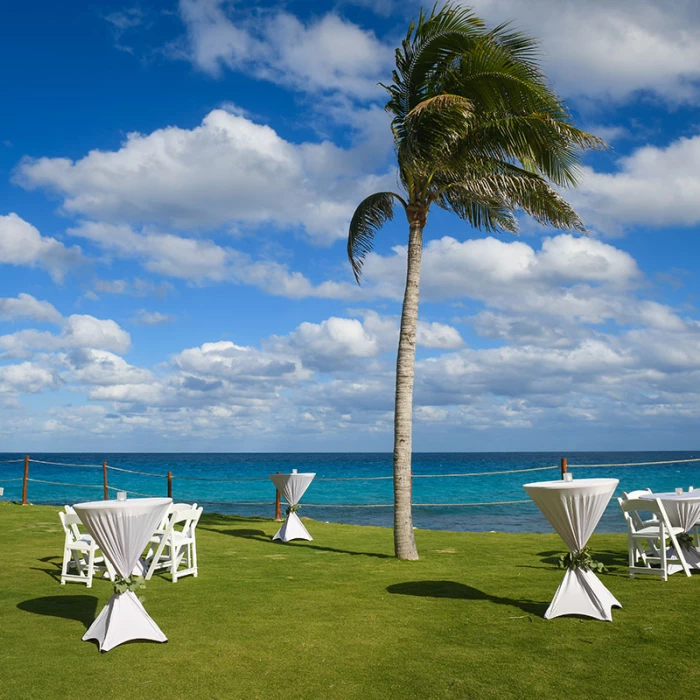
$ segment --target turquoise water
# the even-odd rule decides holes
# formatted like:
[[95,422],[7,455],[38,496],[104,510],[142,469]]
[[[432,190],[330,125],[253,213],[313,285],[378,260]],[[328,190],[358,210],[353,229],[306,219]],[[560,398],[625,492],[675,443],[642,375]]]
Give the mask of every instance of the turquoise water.
[[[339,508],[314,506],[386,504],[392,503],[392,480],[324,481],[328,479],[392,476],[392,454],[320,454],[87,454],[32,454],[31,459],[82,465],[100,465],[105,460],[110,466],[153,474],[149,476],[109,470],[109,486],[148,495],[167,495],[166,472],[173,471],[173,495],[176,501],[198,501],[208,511],[246,515],[274,516],[274,487],[267,476],[273,472],[308,471],[318,474],[302,500],[302,515],[324,521],[392,526],[392,508]],[[528,469],[557,465],[562,455],[553,453],[420,453],[413,455],[414,503],[465,503],[526,500],[523,483],[560,478],[558,469],[492,476],[419,478],[423,476]],[[614,477],[621,481],[616,493],[639,488],[666,491],[679,487],[700,486],[700,463],[623,467],[618,465],[635,462],[654,462],[700,458],[700,452],[591,452],[566,454],[570,464],[615,464],[605,468],[571,468],[575,478]],[[551,532],[550,527],[533,503],[468,507],[414,507],[414,525],[419,528],[464,531]],[[30,479],[78,484],[74,486],[33,481],[28,484],[28,500],[33,503],[64,504],[102,498],[102,467],[46,465],[31,461]],[[2,462],[24,456],[0,452],[0,486],[5,486],[4,500],[21,499],[21,481],[24,464]],[[616,502],[612,501],[597,530],[603,532],[623,532],[625,525]],[[201,481],[195,479],[250,479],[236,482]]]

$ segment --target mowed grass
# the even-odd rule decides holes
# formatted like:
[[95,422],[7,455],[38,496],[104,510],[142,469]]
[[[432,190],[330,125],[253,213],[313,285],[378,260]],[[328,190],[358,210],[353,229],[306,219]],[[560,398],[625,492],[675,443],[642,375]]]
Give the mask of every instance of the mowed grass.
[[307,698],[656,698],[696,696],[700,681],[700,576],[673,575],[666,584],[656,577],[628,579],[625,535],[594,535],[591,543],[610,570],[601,579],[625,607],[614,610],[612,623],[576,618],[542,619],[563,574],[554,564],[564,545],[556,535],[416,531],[421,561],[403,562],[393,559],[390,529],[307,522],[314,542],[272,543],[271,537],[279,526],[274,521],[205,515],[198,529],[200,576],[172,584],[166,574],[147,584],[145,607],[170,640],[166,645],[135,641],[100,655],[95,644],[80,639],[111,593],[111,583],[96,579],[92,589],[58,582],[63,536],[55,508],[0,503],[0,697],[13,699],[79,697],[120,698]]

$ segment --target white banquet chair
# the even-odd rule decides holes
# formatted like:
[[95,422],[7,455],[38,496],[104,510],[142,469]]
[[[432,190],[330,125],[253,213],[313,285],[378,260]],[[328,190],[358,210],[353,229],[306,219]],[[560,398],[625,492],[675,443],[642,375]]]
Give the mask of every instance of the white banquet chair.
[[198,508],[196,502],[192,504],[184,503],[171,503],[153,535],[163,533],[167,530],[170,518],[173,513],[185,510],[194,509]]
[[[105,558],[97,555],[99,548],[90,535],[79,533],[78,526],[81,522],[80,518],[75,512],[71,513],[58,512],[65,536],[63,559],[61,573],[61,586],[70,581],[85,583],[87,588],[91,588],[95,571],[107,571],[109,578],[113,581],[113,573],[111,567],[107,566]],[[76,573],[68,573],[69,568],[74,568]]]
[[[668,579],[669,563],[679,564],[688,577],[690,573],[676,537],[683,533],[683,528],[670,525],[665,509],[659,499],[650,500],[617,498],[628,527],[629,570],[631,579],[636,574],[648,574],[661,575],[664,581]],[[639,522],[644,522],[638,511],[653,512],[656,516],[656,522],[639,527]],[[666,539],[670,539],[676,553],[676,557],[669,557],[666,548]],[[640,558],[645,566],[636,565]],[[660,568],[653,568],[651,564],[658,564]],[[651,549],[645,549],[645,542]]]
[[[624,500],[637,499],[652,492],[650,488],[629,491],[631,492],[622,492],[622,497]],[[654,525],[658,523],[658,519],[655,517],[644,519],[643,520],[635,510],[631,512],[632,517],[637,518],[637,526],[640,528],[649,525]]]
[[[148,569],[145,578],[150,581],[156,570],[166,569],[170,571],[173,583],[177,582],[178,578],[189,575],[198,576],[198,570],[196,540],[196,528],[204,508],[190,506],[186,509],[177,510],[170,515],[166,530],[162,532],[156,532],[151,539],[151,550],[156,545],[153,554],[147,558]],[[184,562],[185,568],[179,569]]]

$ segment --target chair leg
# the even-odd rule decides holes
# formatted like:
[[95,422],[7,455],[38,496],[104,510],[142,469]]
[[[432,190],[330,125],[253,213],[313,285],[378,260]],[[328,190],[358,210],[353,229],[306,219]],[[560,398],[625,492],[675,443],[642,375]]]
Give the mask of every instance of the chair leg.
[[196,539],[193,539],[192,546],[192,565],[194,570],[193,574],[194,578],[198,576],[198,565],[197,558]]
[[67,574],[68,565],[71,558],[71,552],[68,548],[64,549],[64,553],[61,574],[61,585],[65,585],[66,581],[65,577]]
[[149,580],[151,579],[159,561],[162,555],[167,541],[165,536],[163,536],[152,558],[150,566],[145,576],[145,580]]
[[691,574],[688,566],[683,552],[678,542],[676,537],[670,532],[670,538],[675,548],[676,554],[685,573],[688,578]]
[[89,550],[87,570],[87,588],[91,588],[94,574],[94,568],[95,548],[93,547]]
[[177,582],[177,572],[179,561],[178,557],[179,549],[171,545],[170,553],[171,557],[171,572],[172,582],[175,583]]

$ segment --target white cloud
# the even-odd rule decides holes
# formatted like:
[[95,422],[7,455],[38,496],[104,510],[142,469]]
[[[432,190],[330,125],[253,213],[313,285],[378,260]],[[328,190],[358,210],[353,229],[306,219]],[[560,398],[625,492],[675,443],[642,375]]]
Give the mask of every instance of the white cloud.
[[[494,306],[548,306],[551,302],[546,291],[566,286],[569,297],[566,304],[552,311],[580,315],[604,301],[591,295],[591,285],[604,284],[613,288],[625,289],[636,284],[641,274],[634,260],[628,253],[593,238],[562,234],[543,240],[540,251],[521,241],[503,241],[492,237],[469,239],[462,242],[448,236],[430,241],[424,246],[421,281],[421,298],[426,301],[441,301],[466,297],[485,301]],[[396,246],[393,255],[385,256],[373,253],[366,258],[363,273],[368,293],[401,300],[405,281],[406,246]]]
[[37,351],[47,350],[51,351],[74,348],[92,348],[108,350],[120,353],[126,352],[130,348],[131,342],[130,335],[111,319],[98,319],[89,315],[75,314],[66,318],[54,319],[61,327],[61,332],[57,335],[50,332],[33,329],[27,329],[0,336],[0,355],[7,357],[30,357]]
[[[336,372],[362,368],[375,369],[380,366],[370,361],[387,352],[395,352],[398,342],[399,318],[383,316],[374,311],[366,310],[359,313],[364,319],[332,317],[319,323],[303,322],[290,335],[283,337],[273,337],[271,347],[282,353],[287,352],[299,357],[305,367],[324,372]],[[419,346],[432,349],[455,349],[463,346],[463,341],[457,329],[442,323],[419,320],[416,340]]]
[[0,215],[0,264],[7,264],[17,266],[39,267],[47,271],[55,281],[60,282],[71,267],[85,262],[78,246],[68,248],[54,238],[42,236],[35,227],[14,213],[6,215]]
[[64,355],[61,359],[68,370],[65,375],[66,381],[84,384],[106,386],[132,384],[140,384],[154,380],[150,371],[129,365],[123,358],[109,351],[90,348],[77,348]]
[[48,369],[30,362],[25,362],[18,364],[0,366],[0,395],[6,393],[38,393],[50,389],[57,389],[60,385],[60,381],[57,375]]
[[[132,132],[118,151],[109,152],[94,150],[78,161],[62,158],[23,159],[16,170],[15,181],[27,188],[43,187],[58,191],[64,198],[63,209],[71,215],[84,215],[114,224],[149,223],[187,227],[210,227],[235,223],[251,225],[270,223],[283,227],[302,227],[315,241],[328,242],[344,237],[355,206],[361,199],[394,178],[390,175],[380,177],[360,172],[347,151],[328,142],[294,144],[283,139],[270,127],[255,123],[244,117],[219,109],[208,113],[201,125],[191,130],[169,127],[144,135]],[[167,237],[157,239],[165,248],[171,243]]]
[[700,82],[700,6],[695,0],[676,0],[671,7],[666,0],[637,0],[625,3],[600,0],[469,0],[467,4],[491,24],[514,19],[515,26],[540,39],[547,71],[558,90],[566,96],[591,96],[597,98],[627,99],[636,91],[650,91],[672,100],[697,99]]
[[645,146],[618,160],[616,171],[609,173],[596,172],[589,168],[584,168],[584,179],[579,190],[572,191],[570,199],[580,211],[587,222],[607,233],[616,233],[626,226],[636,225],[658,227],[679,226],[696,226],[700,220],[700,135],[690,138],[681,138],[664,148]]
[[150,326],[159,326],[174,322],[178,319],[175,315],[167,314],[158,311],[150,312],[144,309],[139,309],[132,320],[139,325]]
[[251,18],[240,12],[234,22],[226,11],[226,4],[220,0],[180,0],[180,14],[187,28],[188,44],[185,54],[201,71],[218,76],[224,67],[253,73],[257,77],[308,92],[337,91],[360,98],[375,98],[384,92],[377,88],[377,82],[387,75],[392,57],[392,50],[376,38],[374,34],[331,13],[305,24],[287,12],[263,13]]
[[[93,280],[93,290],[89,290],[94,296],[93,300],[99,299],[96,293],[122,295],[128,295],[137,297],[156,296],[164,298],[175,289],[172,284],[166,281],[162,281],[158,283],[148,280],[140,278],[133,278],[132,280],[122,279],[114,279],[110,280],[97,278]],[[137,250],[131,251],[136,253],[140,252],[141,247],[137,246]],[[103,242],[99,237],[97,240],[101,243]]]
[[15,298],[0,298],[0,320],[17,320],[23,318],[28,318],[38,322],[46,322],[56,324],[60,323],[63,317],[52,304],[46,301],[40,301],[31,295],[25,293],[21,293]]

